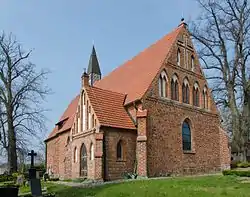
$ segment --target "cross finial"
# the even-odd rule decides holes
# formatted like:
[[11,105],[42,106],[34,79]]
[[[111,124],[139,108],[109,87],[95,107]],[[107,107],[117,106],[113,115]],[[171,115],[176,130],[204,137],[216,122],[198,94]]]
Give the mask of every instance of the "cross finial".
[[183,16],[181,19],[181,22],[179,26],[185,25],[184,26],[185,28],[187,25],[185,22],[185,20]]
[[27,156],[31,156],[31,168],[35,167],[34,166],[34,156],[38,156],[36,155],[38,154],[33,151],[35,150],[31,150],[31,152],[27,154],[29,155]]

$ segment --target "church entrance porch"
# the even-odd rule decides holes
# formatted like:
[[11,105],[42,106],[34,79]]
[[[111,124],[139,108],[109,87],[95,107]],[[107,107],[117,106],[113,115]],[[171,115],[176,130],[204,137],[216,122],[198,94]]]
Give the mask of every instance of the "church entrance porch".
[[87,150],[85,144],[82,144],[81,151],[80,166],[80,177],[87,177],[88,173],[87,172],[88,168],[87,167]]

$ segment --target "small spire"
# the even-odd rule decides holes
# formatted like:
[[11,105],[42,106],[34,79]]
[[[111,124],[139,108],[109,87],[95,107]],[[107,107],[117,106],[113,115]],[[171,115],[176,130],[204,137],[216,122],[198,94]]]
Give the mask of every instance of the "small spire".
[[96,51],[94,45],[93,46],[92,51],[90,56],[88,68],[88,72],[87,70],[88,74],[89,74],[93,73],[101,75],[101,73],[98,60],[96,53]]

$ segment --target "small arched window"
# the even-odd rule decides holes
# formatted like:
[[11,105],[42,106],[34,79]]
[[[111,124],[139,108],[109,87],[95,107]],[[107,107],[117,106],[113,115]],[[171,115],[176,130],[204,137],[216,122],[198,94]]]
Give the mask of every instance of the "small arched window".
[[186,151],[191,150],[191,132],[189,122],[188,120],[185,120],[182,125],[182,140],[183,150]]
[[167,97],[167,88],[168,90],[167,86],[168,88],[167,81],[167,76],[165,71],[163,71],[160,76],[159,79],[159,93],[160,97]]
[[171,99],[173,100],[177,100],[178,102],[179,98],[179,87],[177,77],[175,74],[172,78],[171,83]]
[[178,47],[177,54],[177,65],[180,66],[181,62],[180,64],[181,60],[181,53],[179,48]]
[[199,99],[200,101],[199,90],[198,85],[196,82],[193,89],[193,105],[199,107],[200,105]]
[[90,148],[90,160],[94,160],[94,147],[93,143],[91,143]]
[[189,87],[187,79],[185,77],[182,87],[182,97],[183,103],[185,103],[189,104]]
[[205,87],[203,91],[203,107],[206,109],[208,109],[208,99],[207,88]]
[[194,71],[194,56],[192,54],[191,59],[191,70]]
[[77,151],[78,153],[77,148],[76,146],[74,149],[74,154],[73,159],[74,157],[74,163],[77,163],[78,159],[78,155]]
[[122,149],[124,148],[123,145],[122,140],[118,140],[120,141],[117,143],[117,160],[122,160],[124,156],[123,153],[124,150]]

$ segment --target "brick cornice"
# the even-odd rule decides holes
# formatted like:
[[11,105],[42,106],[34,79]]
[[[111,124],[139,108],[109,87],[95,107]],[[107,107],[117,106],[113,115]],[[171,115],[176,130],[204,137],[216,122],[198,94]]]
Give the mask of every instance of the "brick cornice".
[[147,100],[161,103],[171,106],[175,106],[179,108],[194,112],[199,112],[199,113],[208,115],[212,117],[219,117],[219,115],[215,113],[214,113],[211,111],[206,110],[202,108],[196,107],[192,105],[181,103],[177,101],[172,100],[167,98],[160,98],[160,99],[157,97],[149,96],[145,99]]

